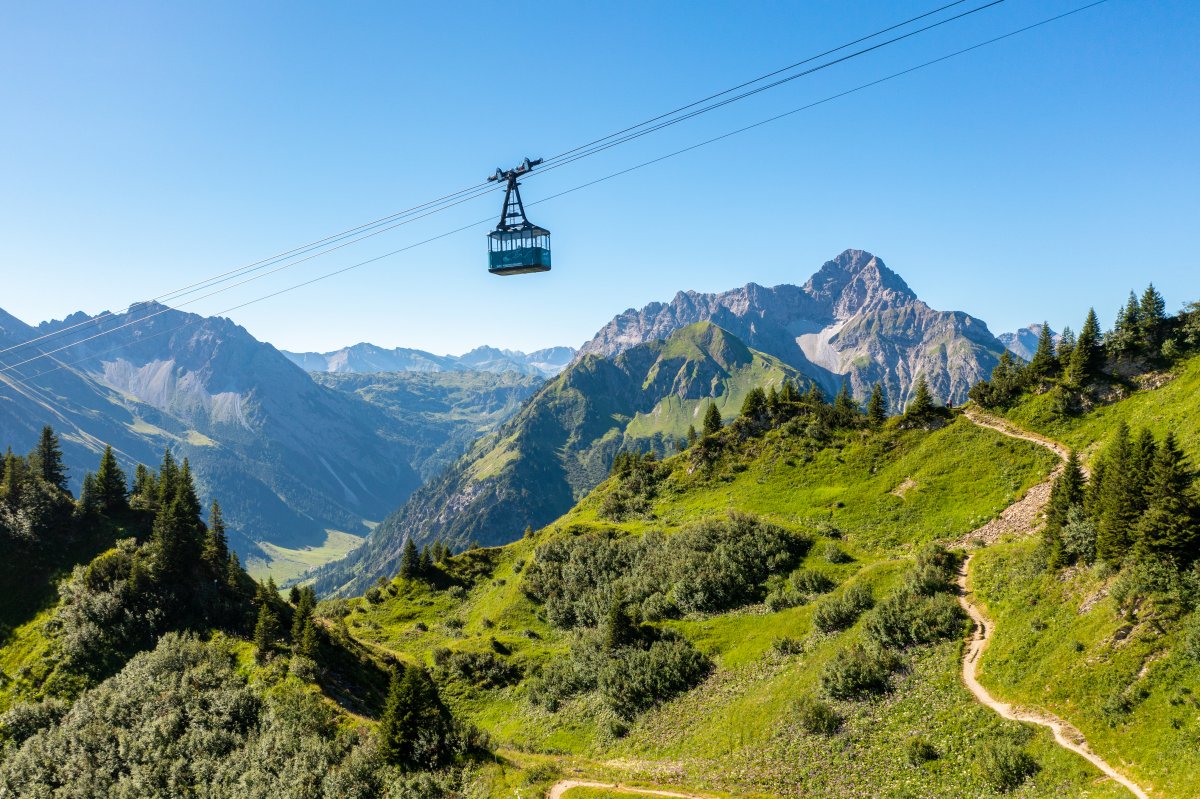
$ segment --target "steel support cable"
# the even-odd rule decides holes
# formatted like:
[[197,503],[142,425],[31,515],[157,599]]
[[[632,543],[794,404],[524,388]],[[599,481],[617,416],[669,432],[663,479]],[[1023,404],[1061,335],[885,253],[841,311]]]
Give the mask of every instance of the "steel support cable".
[[597,153],[736,102],[746,98],[870,53],[949,23],[988,9],[1005,2],[1005,0],[992,0],[985,4],[893,38],[818,65],[745,92],[662,122],[644,130],[640,130],[623,137],[580,153],[541,169],[530,175],[539,175]]
[[[1109,0],[1095,0],[1089,3],[939,57],[837,93],[813,102],[627,168],[535,201],[529,205],[535,205],[555,199],[765,125],[918,71],[1047,25],[1106,3]],[[218,316],[258,303],[402,253],[435,241],[491,222],[489,217],[387,253],[356,263],[250,300],[212,314]],[[125,345],[119,345],[103,352],[90,355],[12,382],[26,383],[45,375],[121,349]],[[146,337],[142,340],[158,337],[193,325],[207,317],[198,317],[175,327]]]
[[[146,303],[171,301],[235,278],[242,274],[260,270],[278,262],[310,251],[316,248],[376,227],[487,186],[486,182],[444,196],[285,252],[214,276],[146,300],[131,304],[122,312],[105,312],[91,318],[0,350],[0,354],[28,347],[39,342],[54,338],[81,327],[95,325],[106,319],[129,313],[138,306]],[[696,106],[826,56],[921,20],[967,1],[956,0],[952,2],[839,46],[773,71],[632,126],[563,152],[546,160],[548,164],[572,155],[566,162],[554,166],[564,165],[708,111],[736,101],[817,70],[812,70],[692,113],[581,154],[584,150]],[[900,40],[896,39],[820,67],[820,69]],[[912,35],[983,9],[979,8],[916,31]],[[376,234],[360,236],[349,243],[355,243]],[[395,224],[377,232],[395,229]],[[1005,1],[996,0],[983,8]],[[324,251],[329,252],[340,247]]]
[[[258,280],[363,240],[474,199],[498,190],[496,186],[489,186],[476,193],[428,211],[424,214],[401,221],[354,240],[343,243],[298,260],[286,263],[268,271],[258,273],[231,284],[173,306],[166,306],[145,315],[53,349],[42,351],[21,361],[7,365],[0,365],[0,374],[7,372],[14,371],[19,367],[73,348],[121,330],[144,322],[175,309],[191,305],[211,297]],[[111,314],[112,318],[118,318],[119,314]],[[125,314],[132,313],[133,305]]]

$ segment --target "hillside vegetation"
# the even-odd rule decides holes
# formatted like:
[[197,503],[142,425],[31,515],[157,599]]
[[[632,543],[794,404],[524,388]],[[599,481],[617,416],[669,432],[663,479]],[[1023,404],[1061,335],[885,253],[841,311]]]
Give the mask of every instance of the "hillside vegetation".
[[939,547],[985,522],[1049,473],[1056,460],[1040,447],[1004,437],[926,405],[890,422],[869,421],[851,402],[754,391],[737,419],[666,460],[631,454],[617,460],[611,477],[558,521],[510,545],[448,555],[439,544],[425,557],[409,546],[398,577],[380,583],[360,599],[325,601],[318,610],[341,620],[354,638],[430,667],[453,711],[486,730],[504,753],[546,753],[565,772],[746,796],[988,796],[1015,789],[1020,796],[1123,796],[1121,787],[1099,781],[1089,765],[1056,747],[1048,734],[1002,720],[973,701],[958,679],[958,653],[966,622],[949,591],[958,556]]

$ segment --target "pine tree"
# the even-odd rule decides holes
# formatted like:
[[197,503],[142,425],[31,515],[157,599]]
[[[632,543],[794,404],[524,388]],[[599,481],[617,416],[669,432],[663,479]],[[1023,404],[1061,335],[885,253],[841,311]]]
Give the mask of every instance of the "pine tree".
[[420,554],[414,542],[410,535],[406,540],[402,555],[399,576],[404,579],[414,579],[419,575],[420,565]]
[[1056,370],[1057,362],[1055,347],[1048,322],[1042,322],[1037,348],[1028,366],[1029,372],[1036,378],[1047,378],[1052,376]]
[[706,411],[703,421],[703,431],[706,436],[714,435],[722,429],[722,420],[721,415],[715,403],[710,402]]
[[204,541],[202,552],[202,560],[206,563],[213,574],[220,574],[228,558],[228,545],[225,527],[219,503],[214,500],[210,510],[208,528]]
[[1046,514],[1047,518],[1043,533],[1050,568],[1057,568],[1067,563],[1070,559],[1063,546],[1063,531],[1073,509],[1082,508],[1085,496],[1085,478],[1076,452],[1072,449],[1061,473],[1053,484]]
[[859,414],[859,409],[850,392],[849,385],[844,381],[836,397],[833,405],[835,417],[839,425],[850,427],[857,421]]
[[181,515],[190,531],[198,533],[203,529],[203,523],[201,519],[201,505],[197,494],[188,459],[185,458],[176,480],[175,499],[179,503]]
[[826,399],[823,392],[814,380],[810,385],[804,396],[804,403],[815,409],[826,405]]
[[689,425],[686,435],[687,446],[690,447],[695,444],[699,436],[696,431],[694,425]]
[[42,429],[39,439],[30,458],[31,465],[36,464],[36,471],[43,480],[60,491],[67,491],[67,475],[59,440],[50,425],[45,425]]
[[1076,345],[1075,335],[1069,326],[1064,326],[1063,330],[1060,336],[1057,348],[1058,368],[1061,373],[1065,373],[1069,370],[1073,351]]
[[1137,541],[1136,550],[1139,557],[1156,556],[1170,556],[1182,563],[1190,562],[1199,554],[1197,545],[1200,541],[1197,530],[1200,520],[1191,490],[1192,478],[1172,432],[1168,432],[1162,444],[1157,447],[1146,489],[1146,510],[1137,521],[1135,533]]
[[1097,556],[1113,566],[1118,566],[1128,553],[1133,542],[1133,527],[1140,513],[1143,498],[1138,475],[1132,474],[1131,465],[1134,458],[1134,447],[1131,441],[1128,427],[1122,422],[1118,427],[1111,442],[1106,446],[1103,456],[1103,468],[1095,502],[1097,525]]
[[1139,344],[1150,356],[1155,357],[1160,354],[1163,341],[1163,331],[1166,321],[1165,302],[1162,296],[1151,282],[1142,295],[1139,306],[1140,312]]
[[787,405],[796,403],[800,401],[800,394],[793,382],[785,379],[782,386],[780,398],[782,404]]
[[419,574],[426,577],[433,573],[433,559],[428,544],[421,550],[418,568]]
[[156,513],[151,530],[151,545],[154,552],[155,571],[163,578],[175,577],[184,573],[188,568],[190,561],[187,532],[181,516],[179,503],[174,501]]
[[782,415],[782,404],[779,392],[772,384],[766,394],[767,406],[767,410],[770,416],[774,420],[779,420]]
[[279,620],[269,601],[262,601],[259,607],[259,611],[255,627],[253,641],[260,659],[264,659],[273,648],[279,636]]
[[868,403],[867,410],[868,423],[874,428],[878,428],[886,421],[887,415],[887,404],[884,389],[881,382],[877,382],[873,387]]
[[741,411],[741,417],[756,425],[763,423],[768,416],[767,399],[765,392],[759,387],[755,387],[748,392],[744,400]]
[[1113,329],[1106,338],[1105,342],[1110,355],[1117,359],[1124,359],[1130,357],[1138,347],[1141,331],[1141,317],[1140,306],[1136,296],[1131,290],[1126,304],[1119,313]]
[[311,617],[305,619],[297,646],[297,654],[315,660],[319,651],[319,642],[316,624]]
[[1076,342],[1072,354],[1068,376],[1071,383],[1081,387],[1098,374],[1102,356],[1100,348],[1100,333],[1099,324],[1094,309],[1090,309]]
[[604,630],[604,649],[611,653],[618,649],[632,645],[640,639],[640,630],[631,617],[623,601],[617,597],[610,605],[606,618]]
[[157,484],[158,493],[156,505],[160,508],[166,508],[175,498],[179,473],[178,466],[168,448],[164,454],[158,473]]
[[911,422],[920,422],[927,418],[932,412],[934,408],[933,398],[925,375],[923,373],[918,376],[914,385],[913,394],[904,412],[904,420]]
[[140,463],[136,465],[130,501],[134,507],[149,509],[155,506],[157,495],[157,483],[153,474],[145,465]]
[[101,511],[109,514],[118,513],[128,508],[128,496],[125,476],[116,459],[111,446],[106,446],[100,462],[99,469],[95,476],[96,488]]
[[78,505],[79,513],[84,516],[94,516],[100,512],[101,506],[95,475],[88,471],[84,477]]
[[423,668],[411,665],[398,667],[393,672],[385,705],[378,729],[380,752],[386,762],[411,766],[414,753],[414,744],[419,734],[439,734],[444,726],[446,711],[435,685]]
[[15,509],[21,506],[26,467],[26,463],[9,448],[4,456],[3,481],[0,485],[0,496],[10,508]]
[[299,600],[293,613],[293,621],[291,631],[291,640],[298,645],[303,635],[304,627],[306,622],[311,623],[315,606],[315,591],[308,586],[299,591]]

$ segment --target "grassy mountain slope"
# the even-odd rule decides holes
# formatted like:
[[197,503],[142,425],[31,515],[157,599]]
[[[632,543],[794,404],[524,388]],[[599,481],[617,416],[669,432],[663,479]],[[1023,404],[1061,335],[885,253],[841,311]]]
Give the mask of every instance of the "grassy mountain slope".
[[[1135,778],[1162,796],[1200,796],[1200,645],[1189,650],[1189,628],[1200,628],[1200,612],[1186,608],[1197,601],[1196,589],[1170,589],[1165,596],[1133,584],[1134,570],[1127,566],[1119,574],[1104,565],[1076,566],[1056,575],[1045,571],[1045,558],[1036,541],[1015,541],[992,547],[976,556],[972,571],[973,586],[997,625],[995,639],[983,662],[981,679],[1004,700],[1044,707],[1077,726],[1098,751],[1114,754]],[[1147,382],[1161,387],[1140,391],[1078,417],[1056,417],[1048,395],[1028,397],[1009,411],[1008,417],[1067,442],[1091,457],[1122,421],[1134,428],[1150,428],[1158,437],[1172,430],[1193,466],[1200,461],[1200,424],[1197,416],[1200,385],[1200,357],[1180,362],[1167,374]],[[1139,590],[1148,594],[1130,607],[1116,600],[1123,595],[1139,596]],[[1200,633],[1191,633],[1199,644]]]
[[752,350],[727,332],[709,323],[697,323],[681,330],[667,340],[635,347],[612,359],[587,355],[540,389],[512,419],[478,442],[446,472],[418,490],[405,506],[382,523],[359,551],[317,575],[318,590],[360,594],[378,575],[394,573],[405,537],[424,542],[441,539],[461,548],[473,540],[492,545],[516,539],[527,526],[539,527],[559,516],[605,477],[616,453],[624,449],[668,451],[692,423],[698,427],[706,398],[715,397],[726,416],[735,415],[746,392],[756,386],[778,385],[799,375],[775,359]]
[[[607,497],[624,489],[621,477],[610,478],[553,525],[505,547],[469,551],[451,560],[437,581],[396,579],[361,600],[341,601],[351,634],[369,644],[417,661],[445,664],[444,691],[455,710],[487,730],[506,751],[554,753],[562,768],[589,775],[749,796],[992,796],[991,752],[1019,750],[1034,758],[1038,770],[1019,788],[1017,796],[1123,796],[1116,786],[1098,781],[1089,766],[1054,746],[1049,735],[1001,720],[975,703],[958,680],[958,638],[903,650],[901,668],[882,697],[829,702],[840,721],[835,732],[809,732],[803,723],[805,703],[819,693],[822,670],[854,642],[868,637],[866,620],[851,621],[845,632],[818,632],[813,625],[827,603],[868,588],[881,602],[908,580],[915,551],[925,542],[953,540],[991,517],[1050,471],[1054,458],[1036,446],[1008,439],[959,419],[937,431],[844,432],[818,442],[801,425],[785,426],[727,449],[711,468],[697,467],[691,452],[669,459],[644,512],[621,520],[606,519]],[[629,719],[620,718],[593,692],[569,697],[553,711],[537,700],[540,679],[586,644],[587,630],[566,631],[552,620],[531,581],[550,551],[582,540],[667,541],[686,535],[699,518],[721,518],[732,509],[812,540],[799,567],[820,572],[836,585],[828,596],[787,608],[755,601],[725,612],[687,613],[652,624],[683,637],[713,662],[713,671],[697,687]],[[501,676],[490,683],[465,666],[463,652],[493,663]]]

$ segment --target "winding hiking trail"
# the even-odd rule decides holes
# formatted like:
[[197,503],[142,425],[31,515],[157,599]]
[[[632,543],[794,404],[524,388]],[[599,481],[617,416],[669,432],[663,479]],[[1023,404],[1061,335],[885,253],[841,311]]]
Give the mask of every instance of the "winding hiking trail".
[[585,780],[563,780],[553,785],[548,794],[548,799],[561,799],[570,790],[576,788],[599,788],[621,793],[625,793],[637,795],[665,797],[674,797],[678,799],[706,799],[698,795],[672,791],[626,786],[619,783],[608,783]]
[[[969,564],[973,555],[969,554],[960,568],[956,582],[959,602],[975,624],[963,656],[961,678],[978,701],[1006,719],[1043,726],[1051,730],[1055,740],[1060,746],[1081,756],[1140,799],[1149,799],[1148,793],[1091,750],[1081,732],[1073,726],[1049,713],[1024,710],[996,699],[977,681],[981,656],[991,640],[994,626],[987,620],[982,611],[972,600],[973,593],[968,589]],[[1061,470],[1061,465],[1042,483],[1030,489],[1022,499],[1007,508],[1000,516],[967,535],[958,545],[964,545],[971,542],[994,543],[1002,534],[1029,534],[1035,532],[1039,524],[1041,512],[1049,498],[1050,487]],[[1004,435],[1036,443],[1051,450],[1063,461],[1068,457],[1068,449],[1056,441],[1019,429],[1006,421],[969,409],[964,414],[974,424],[994,430]]]

